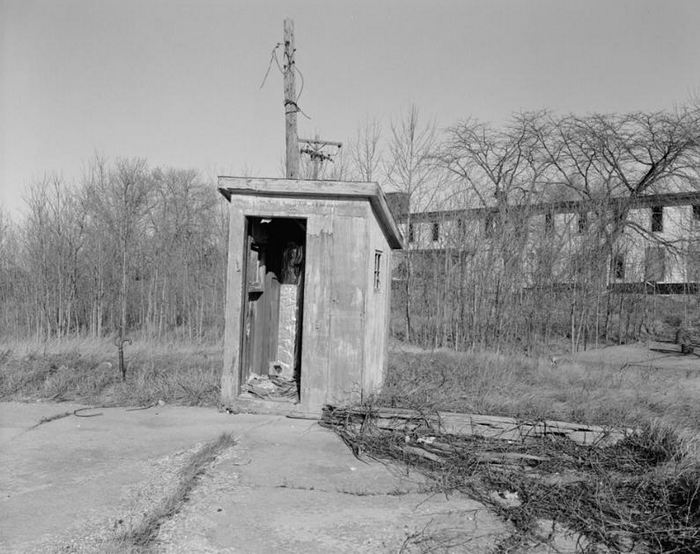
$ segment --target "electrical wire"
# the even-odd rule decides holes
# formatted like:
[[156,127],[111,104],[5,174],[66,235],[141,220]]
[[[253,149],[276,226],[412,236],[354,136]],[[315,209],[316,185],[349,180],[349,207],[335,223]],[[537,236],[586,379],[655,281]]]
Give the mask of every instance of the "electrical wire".
[[[293,66],[293,70],[299,74],[301,81],[300,89],[295,101],[287,100],[284,103],[286,112],[288,106],[293,106],[296,113],[300,113],[305,117],[310,120],[312,119],[299,107],[298,103],[304,89],[304,76],[295,63],[291,64],[289,58],[289,56],[286,51],[284,55],[287,59],[287,66]],[[268,66],[263,79],[259,88],[262,89],[269,75],[273,61],[274,61],[281,74],[284,75],[284,69],[280,63],[277,54],[277,50],[283,45],[279,41],[272,49]]]
[[278,42],[272,50],[268,66],[263,79],[259,88],[262,89],[266,81],[270,71],[272,64],[273,60],[275,61],[281,73],[282,71],[279,62],[276,55],[276,50],[282,45]]

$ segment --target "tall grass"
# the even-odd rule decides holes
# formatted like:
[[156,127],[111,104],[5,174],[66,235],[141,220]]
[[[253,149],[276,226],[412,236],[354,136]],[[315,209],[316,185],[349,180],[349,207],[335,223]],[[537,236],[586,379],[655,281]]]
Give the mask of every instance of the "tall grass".
[[[445,350],[426,351],[400,343],[393,343],[384,388],[376,401],[385,406],[434,409],[530,418],[557,419],[591,424],[636,426],[655,420],[674,427],[700,432],[700,361],[697,370],[592,362],[561,361],[555,368],[548,359],[484,351],[456,352]],[[216,405],[218,401],[222,354],[221,345],[139,340],[125,347],[127,382],[121,382],[117,360],[117,349],[109,339],[77,339],[42,343],[16,342],[0,344],[0,400],[29,400],[34,399],[69,400],[92,404],[142,406],[160,401],[186,405]]]
[[189,405],[216,405],[219,394],[219,380],[221,368],[221,349],[219,345],[204,345],[179,342],[157,342],[141,340],[125,346],[125,358],[127,366],[127,380],[123,383],[119,372],[117,349],[109,339],[72,338],[41,343],[17,341],[0,345],[0,400],[48,399],[58,401],[68,400],[100,405],[146,405],[161,401]]
[[662,370],[649,366],[619,365],[565,361],[554,366],[550,360],[528,358],[521,355],[496,354],[492,352],[454,352],[445,350],[427,351],[396,348],[391,353],[384,389],[377,400],[380,404],[398,407],[439,409],[453,411],[540,419],[544,418],[611,426],[635,426],[656,420],[675,427],[700,433],[700,363],[696,370],[666,368]]

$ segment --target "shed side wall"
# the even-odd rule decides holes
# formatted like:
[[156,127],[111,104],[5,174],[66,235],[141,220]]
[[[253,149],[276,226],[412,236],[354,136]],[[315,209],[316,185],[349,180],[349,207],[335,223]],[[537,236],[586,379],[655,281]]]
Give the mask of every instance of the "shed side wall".
[[[387,359],[387,341],[389,324],[391,283],[391,249],[382,230],[374,218],[370,218],[368,222],[368,244],[369,258],[365,275],[367,285],[366,308],[366,324],[364,338],[365,359],[362,385],[363,391],[363,396],[378,392],[382,385],[386,369]],[[374,258],[375,252],[381,252],[379,289],[375,288]]]
[[365,313],[367,288],[365,269],[369,259],[367,240],[368,219],[371,215],[368,205],[366,217],[348,217],[337,213],[333,223],[334,235],[334,252],[332,273],[331,328],[332,343],[328,393],[327,402],[336,405],[360,401],[362,394],[362,377],[364,365],[364,341],[366,317]]

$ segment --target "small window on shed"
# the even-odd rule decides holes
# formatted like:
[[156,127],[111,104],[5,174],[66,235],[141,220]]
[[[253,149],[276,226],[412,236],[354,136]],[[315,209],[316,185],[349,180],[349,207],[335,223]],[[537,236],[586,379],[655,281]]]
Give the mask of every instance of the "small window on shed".
[[440,224],[436,222],[435,221],[432,225],[432,241],[434,242],[439,240],[440,234]]
[[700,221],[700,204],[694,204],[692,207],[693,219],[696,221]]
[[374,259],[374,269],[373,273],[374,291],[381,291],[381,265],[382,251],[378,250],[375,250]]
[[651,216],[651,232],[663,232],[663,206],[653,206]]
[[415,240],[415,232],[414,225],[413,223],[409,223],[408,230],[408,239],[409,243],[413,243]]

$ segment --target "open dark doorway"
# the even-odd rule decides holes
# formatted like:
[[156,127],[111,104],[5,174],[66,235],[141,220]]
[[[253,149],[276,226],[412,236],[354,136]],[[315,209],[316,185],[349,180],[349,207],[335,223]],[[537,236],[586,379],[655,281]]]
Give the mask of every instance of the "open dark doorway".
[[244,310],[241,331],[241,394],[272,400],[300,401],[301,379],[302,373],[301,362],[304,277],[306,242],[306,220],[294,218],[278,218],[246,217],[246,252],[244,269],[246,277],[243,281],[243,300]]

